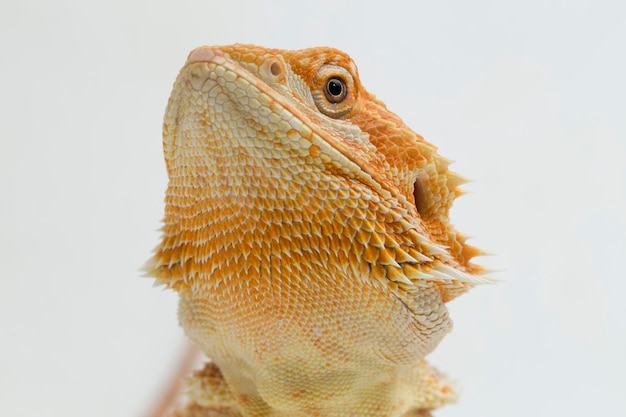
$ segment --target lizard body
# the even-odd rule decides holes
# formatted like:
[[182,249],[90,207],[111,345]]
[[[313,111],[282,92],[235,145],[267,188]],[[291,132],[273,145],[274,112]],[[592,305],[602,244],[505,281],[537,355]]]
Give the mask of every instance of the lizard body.
[[445,303],[482,281],[479,267],[469,261],[481,252],[468,244],[449,222],[449,209],[464,179],[448,170],[449,161],[437,154],[435,147],[416,134],[361,85],[355,64],[345,53],[328,47],[289,51],[247,45],[198,48],[191,52],[173,87],[163,124],[163,141],[168,177],[163,239],[148,267],[150,274],[180,294],[179,319],[188,336],[213,360],[190,383],[192,404],[181,415],[265,417],[323,417],[423,415],[455,398],[453,389],[424,360],[451,327]]

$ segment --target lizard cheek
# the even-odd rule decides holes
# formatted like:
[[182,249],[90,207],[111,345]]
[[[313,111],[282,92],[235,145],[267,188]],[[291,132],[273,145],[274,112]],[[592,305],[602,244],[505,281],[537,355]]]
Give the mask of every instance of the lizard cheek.
[[424,188],[420,180],[418,179],[414,182],[413,191],[413,195],[415,203],[416,208],[421,218],[425,217],[424,216],[425,204],[426,204],[425,199],[425,195]]

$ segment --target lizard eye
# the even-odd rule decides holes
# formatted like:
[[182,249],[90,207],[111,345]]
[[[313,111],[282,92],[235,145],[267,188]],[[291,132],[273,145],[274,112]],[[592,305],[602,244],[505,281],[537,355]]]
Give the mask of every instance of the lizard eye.
[[327,100],[331,103],[336,104],[342,102],[347,96],[347,87],[342,79],[335,77],[328,79],[324,88],[324,93]]
[[331,64],[324,64],[318,71],[313,81],[313,87],[311,91],[316,105],[319,111],[324,114],[335,119],[340,119],[348,117],[357,99],[357,88],[353,77],[349,70],[339,65]]

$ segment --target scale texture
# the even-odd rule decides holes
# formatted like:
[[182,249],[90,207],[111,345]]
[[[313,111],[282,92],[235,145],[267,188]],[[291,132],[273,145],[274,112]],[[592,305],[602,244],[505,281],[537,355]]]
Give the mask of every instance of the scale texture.
[[188,380],[190,403],[175,416],[311,417],[428,416],[432,410],[456,399],[450,383],[423,360],[452,327],[445,304],[482,281],[481,268],[471,263],[471,257],[481,254],[449,223],[449,210],[464,178],[448,170],[449,162],[361,85],[355,64],[346,53],[330,48],[316,48],[294,51],[278,50],[249,45],[200,47],[191,52],[173,87],[163,123],[163,141],[168,177],[163,238],[148,266],[149,273],[180,294],[179,319],[187,334],[212,360]]

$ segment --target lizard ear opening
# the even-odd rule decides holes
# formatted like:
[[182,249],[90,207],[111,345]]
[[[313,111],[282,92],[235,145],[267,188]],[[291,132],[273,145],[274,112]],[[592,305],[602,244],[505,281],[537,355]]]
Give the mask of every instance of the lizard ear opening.
[[416,209],[421,218],[423,218],[425,213],[424,214],[425,208],[425,195],[424,188],[420,180],[416,178],[413,188],[413,195]]

